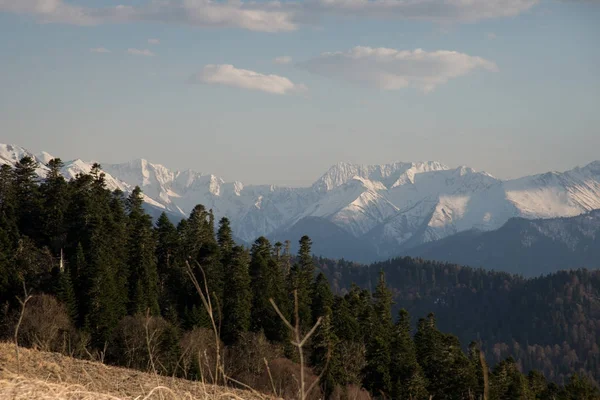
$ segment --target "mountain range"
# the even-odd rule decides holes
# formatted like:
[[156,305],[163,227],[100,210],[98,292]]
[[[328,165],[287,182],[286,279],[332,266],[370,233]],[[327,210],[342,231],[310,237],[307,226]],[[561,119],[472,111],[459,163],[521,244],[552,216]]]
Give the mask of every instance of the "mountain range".
[[406,250],[404,255],[477,267],[520,274],[526,277],[532,277],[555,272],[560,270],[584,268],[595,269],[600,267],[600,210],[596,210],[574,217],[529,220],[522,218],[512,218],[499,229],[492,231],[469,230],[432,242],[425,243]]
[[[184,218],[196,204],[202,204],[213,211],[217,219],[226,215],[230,220],[235,236],[248,243],[262,235],[274,239],[297,241],[303,233],[315,238],[326,238],[328,242],[314,248],[315,254],[331,257],[343,257],[360,261],[372,261],[403,253],[413,248],[463,232],[484,232],[498,229],[512,218],[530,219],[572,217],[600,208],[600,161],[563,172],[551,172],[509,180],[503,180],[465,166],[451,168],[439,162],[400,162],[382,165],[360,165],[341,163],[334,165],[310,186],[297,188],[268,185],[245,185],[239,181],[227,182],[217,176],[191,170],[175,171],[142,159],[119,164],[101,164],[109,188],[128,192],[138,185],[143,191],[147,209],[154,215],[165,211],[174,219]],[[39,162],[38,175],[45,176],[45,165],[53,156],[44,152],[36,154],[18,146],[2,144],[0,148],[0,164],[13,164],[27,154]],[[62,172],[67,179],[89,172],[93,163],[79,160],[66,161]]]

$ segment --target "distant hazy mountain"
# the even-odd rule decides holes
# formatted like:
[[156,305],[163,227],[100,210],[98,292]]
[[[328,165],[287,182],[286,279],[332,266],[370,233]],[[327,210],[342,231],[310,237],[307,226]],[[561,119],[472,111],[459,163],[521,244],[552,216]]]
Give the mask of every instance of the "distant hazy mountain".
[[[474,229],[485,231],[498,229],[512,217],[535,218],[569,217],[600,208],[600,161],[562,173],[554,172],[505,181],[467,167],[450,168],[438,162],[415,162],[365,166],[343,163],[333,166],[310,187],[290,188],[270,185],[246,186],[240,182],[226,182],[217,176],[193,171],[173,171],[163,166],[142,159],[120,164],[102,164],[109,188],[128,191],[137,185],[144,191],[146,203],[153,214],[166,210],[174,219],[186,216],[197,203],[212,209],[217,217],[226,216],[230,218],[235,236],[249,243],[261,235],[294,240],[303,232],[314,235],[327,235],[329,242],[321,251],[323,255],[368,261],[395,255],[405,249]],[[0,145],[0,163],[13,164],[25,154],[33,155],[41,165],[38,172],[42,177],[47,169],[42,165],[53,157],[48,153],[33,154],[18,146]],[[68,178],[90,170],[92,162],[67,161],[63,173]]]
[[459,233],[437,241],[423,244],[406,251],[406,255],[416,256],[426,259],[444,261],[477,267],[499,270],[531,276],[554,272],[563,269],[586,268],[593,269],[600,268],[600,209],[576,217],[530,220],[515,218],[510,220],[498,230],[487,232],[473,230]]

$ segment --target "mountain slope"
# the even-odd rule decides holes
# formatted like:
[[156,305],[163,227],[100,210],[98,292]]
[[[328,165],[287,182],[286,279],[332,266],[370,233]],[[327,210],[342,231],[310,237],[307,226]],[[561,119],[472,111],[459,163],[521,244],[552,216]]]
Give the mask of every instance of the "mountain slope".
[[472,230],[460,233],[434,242],[426,243],[408,250],[403,254],[429,259],[504,271],[521,274],[528,277],[557,271],[561,269],[592,268],[600,268],[600,209],[576,217],[528,220],[521,218],[515,218],[510,220],[498,230],[487,232]]
[[[450,168],[438,162],[397,163],[381,165],[360,165],[341,163],[334,165],[310,187],[291,188],[268,185],[245,185],[239,181],[227,182],[215,175],[188,170],[175,171],[139,158],[127,163],[103,165],[108,187],[128,192],[137,185],[143,189],[146,202],[153,215],[165,211],[174,219],[183,218],[199,203],[214,211],[217,220],[226,215],[231,221],[234,234],[245,242],[252,242],[259,236],[292,237],[297,231],[299,222],[314,232],[321,226],[335,225],[339,243],[352,237],[352,243],[361,243],[360,260],[374,260],[392,256],[403,250],[473,229],[487,231],[498,229],[512,217],[538,218],[571,217],[600,207],[600,161],[562,173],[554,172],[505,181],[467,167]],[[14,164],[25,154],[33,156],[40,164],[38,175],[45,176],[45,165],[53,156],[47,153],[34,154],[18,146],[0,145],[0,164]],[[62,173],[68,178],[90,170],[93,163],[75,160],[66,162]],[[348,245],[347,249],[339,248],[339,255],[349,257],[356,252],[356,247]]]

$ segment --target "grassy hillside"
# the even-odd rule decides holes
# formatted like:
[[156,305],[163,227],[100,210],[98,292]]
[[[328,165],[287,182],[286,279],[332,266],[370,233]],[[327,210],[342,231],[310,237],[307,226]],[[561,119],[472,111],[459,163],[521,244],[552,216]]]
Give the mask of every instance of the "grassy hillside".
[[0,399],[55,400],[72,399],[85,400],[100,399],[104,400],[147,399],[173,400],[178,399],[200,399],[204,400],[219,399],[265,399],[269,397],[254,393],[182,379],[159,376],[134,370],[110,366],[95,362],[86,361],[64,356],[60,354],[20,348],[19,364],[17,361],[14,344],[0,342]]

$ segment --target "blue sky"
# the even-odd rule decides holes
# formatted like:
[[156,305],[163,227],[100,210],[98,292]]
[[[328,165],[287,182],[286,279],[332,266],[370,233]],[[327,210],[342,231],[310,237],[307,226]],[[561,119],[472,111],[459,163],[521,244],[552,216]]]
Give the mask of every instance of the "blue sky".
[[320,0],[273,2],[223,2],[204,0],[0,0],[0,120],[3,126],[0,141],[20,145],[34,151],[46,151],[66,159],[78,158],[113,163],[142,157],[176,169],[190,168],[246,183],[309,184],[335,162],[378,163],[398,161],[438,160],[452,166],[467,165],[505,179],[548,170],[564,170],[600,158],[600,3],[593,1],[494,0]]

